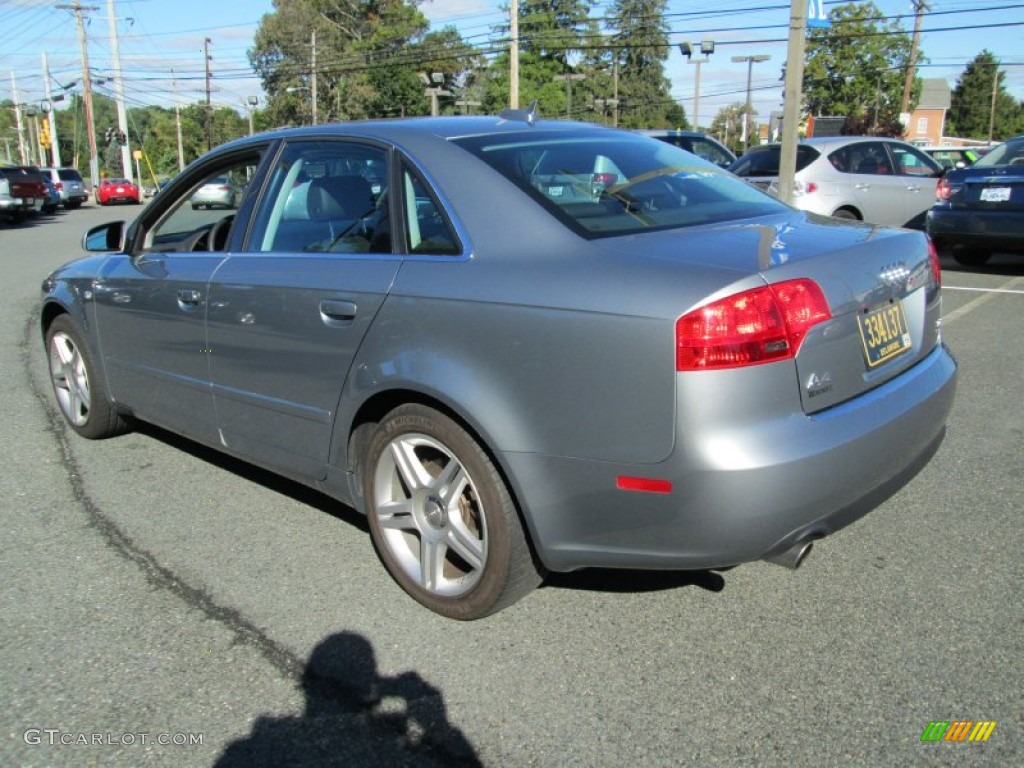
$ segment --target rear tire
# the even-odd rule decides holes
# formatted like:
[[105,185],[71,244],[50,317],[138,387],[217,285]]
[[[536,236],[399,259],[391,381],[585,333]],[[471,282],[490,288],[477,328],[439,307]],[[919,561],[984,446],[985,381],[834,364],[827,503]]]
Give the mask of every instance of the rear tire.
[[841,208],[833,213],[831,217],[843,220],[856,221],[861,221],[860,217],[853,211],[845,208]]
[[94,363],[79,331],[67,315],[61,315],[53,320],[46,334],[46,344],[51,380],[58,405],[62,414],[69,424],[79,435],[91,439],[102,439],[127,431],[129,425],[126,419],[118,413],[106,394],[106,386],[99,369]]
[[368,445],[363,477],[366,506],[372,538],[382,562],[401,587],[422,605],[446,617],[462,620],[478,619],[503,609],[533,590],[542,580],[542,570],[536,565],[514,503],[497,468],[475,439],[455,421],[430,407],[408,403],[391,411],[378,425]]
[[961,265],[971,267],[978,267],[983,266],[988,262],[991,257],[991,252],[982,250],[960,250],[952,252],[953,257],[956,262]]

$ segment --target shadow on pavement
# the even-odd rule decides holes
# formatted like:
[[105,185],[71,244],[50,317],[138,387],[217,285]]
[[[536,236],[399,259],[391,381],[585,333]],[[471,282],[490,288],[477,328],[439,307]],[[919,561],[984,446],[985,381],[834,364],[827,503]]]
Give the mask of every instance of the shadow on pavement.
[[342,766],[349,768],[364,766],[482,766],[471,744],[458,728],[449,723],[441,692],[410,670],[393,677],[381,676],[377,670],[373,646],[357,633],[341,632],[327,637],[315,648],[305,668],[301,684],[307,701],[302,715],[281,717],[263,716],[257,719],[249,736],[231,743],[215,763],[216,768],[243,768],[303,766]]

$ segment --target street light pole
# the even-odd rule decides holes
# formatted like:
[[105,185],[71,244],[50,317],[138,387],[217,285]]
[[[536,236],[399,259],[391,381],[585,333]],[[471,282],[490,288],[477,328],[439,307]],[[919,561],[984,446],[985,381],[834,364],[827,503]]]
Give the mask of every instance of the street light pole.
[[701,65],[709,62],[709,55],[714,52],[715,42],[711,40],[705,40],[700,43],[699,49],[702,56],[696,59],[691,59],[695,47],[688,43],[683,43],[679,44],[679,49],[682,54],[686,56],[690,64],[696,65],[695,78],[693,117],[693,126],[694,130],[700,130],[699,125],[700,76]]
[[743,139],[744,151],[749,148],[750,140],[750,114],[752,110],[752,68],[754,63],[770,60],[770,55],[766,54],[759,54],[751,56],[734,56],[730,59],[735,63],[744,62],[748,62],[748,71],[746,93],[746,104],[743,123],[744,127],[744,135]]

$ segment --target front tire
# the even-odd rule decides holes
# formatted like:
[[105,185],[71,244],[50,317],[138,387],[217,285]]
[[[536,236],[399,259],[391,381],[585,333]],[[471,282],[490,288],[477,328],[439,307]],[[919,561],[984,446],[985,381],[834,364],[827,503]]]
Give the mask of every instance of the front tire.
[[371,536],[382,562],[400,586],[421,604],[442,615],[459,620],[478,619],[503,609],[536,588],[543,575],[534,561],[514,503],[497,468],[475,439],[455,421],[430,407],[408,403],[390,412],[377,427],[368,447],[363,478]]
[[51,380],[60,411],[69,424],[79,435],[91,439],[106,438],[126,431],[128,424],[107,398],[104,383],[97,368],[94,364],[77,328],[65,314],[54,319],[46,335],[46,342]]

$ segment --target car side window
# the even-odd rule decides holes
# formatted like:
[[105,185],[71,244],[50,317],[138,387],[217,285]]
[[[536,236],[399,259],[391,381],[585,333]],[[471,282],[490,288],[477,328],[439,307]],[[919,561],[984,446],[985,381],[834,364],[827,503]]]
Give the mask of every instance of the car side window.
[[249,248],[259,252],[301,252],[392,253],[392,229],[389,211],[387,151],[379,147],[350,141],[297,141],[287,145],[268,175],[266,191],[256,212]]
[[863,142],[850,146],[850,155],[849,172],[865,175],[892,175],[894,171],[893,166],[883,142]]
[[694,138],[692,148],[692,152],[698,156],[720,167],[727,167],[733,160],[719,147],[715,144],[702,138]]
[[223,251],[227,247],[236,212],[241,204],[260,161],[259,154],[236,159],[230,165],[217,167],[204,176],[181,197],[146,235],[145,250],[162,252]]
[[402,174],[404,190],[406,242],[407,252],[411,254],[430,255],[457,255],[461,253],[459,241],[436,198],[420,177],[408,168],[404,168]]
[[923,176],[928,177],[936,175],[939,169],[938,163],[924,153],[910,146],[903,146],[896,144],[889,144],[889,148],[894,160],[899,175]]

